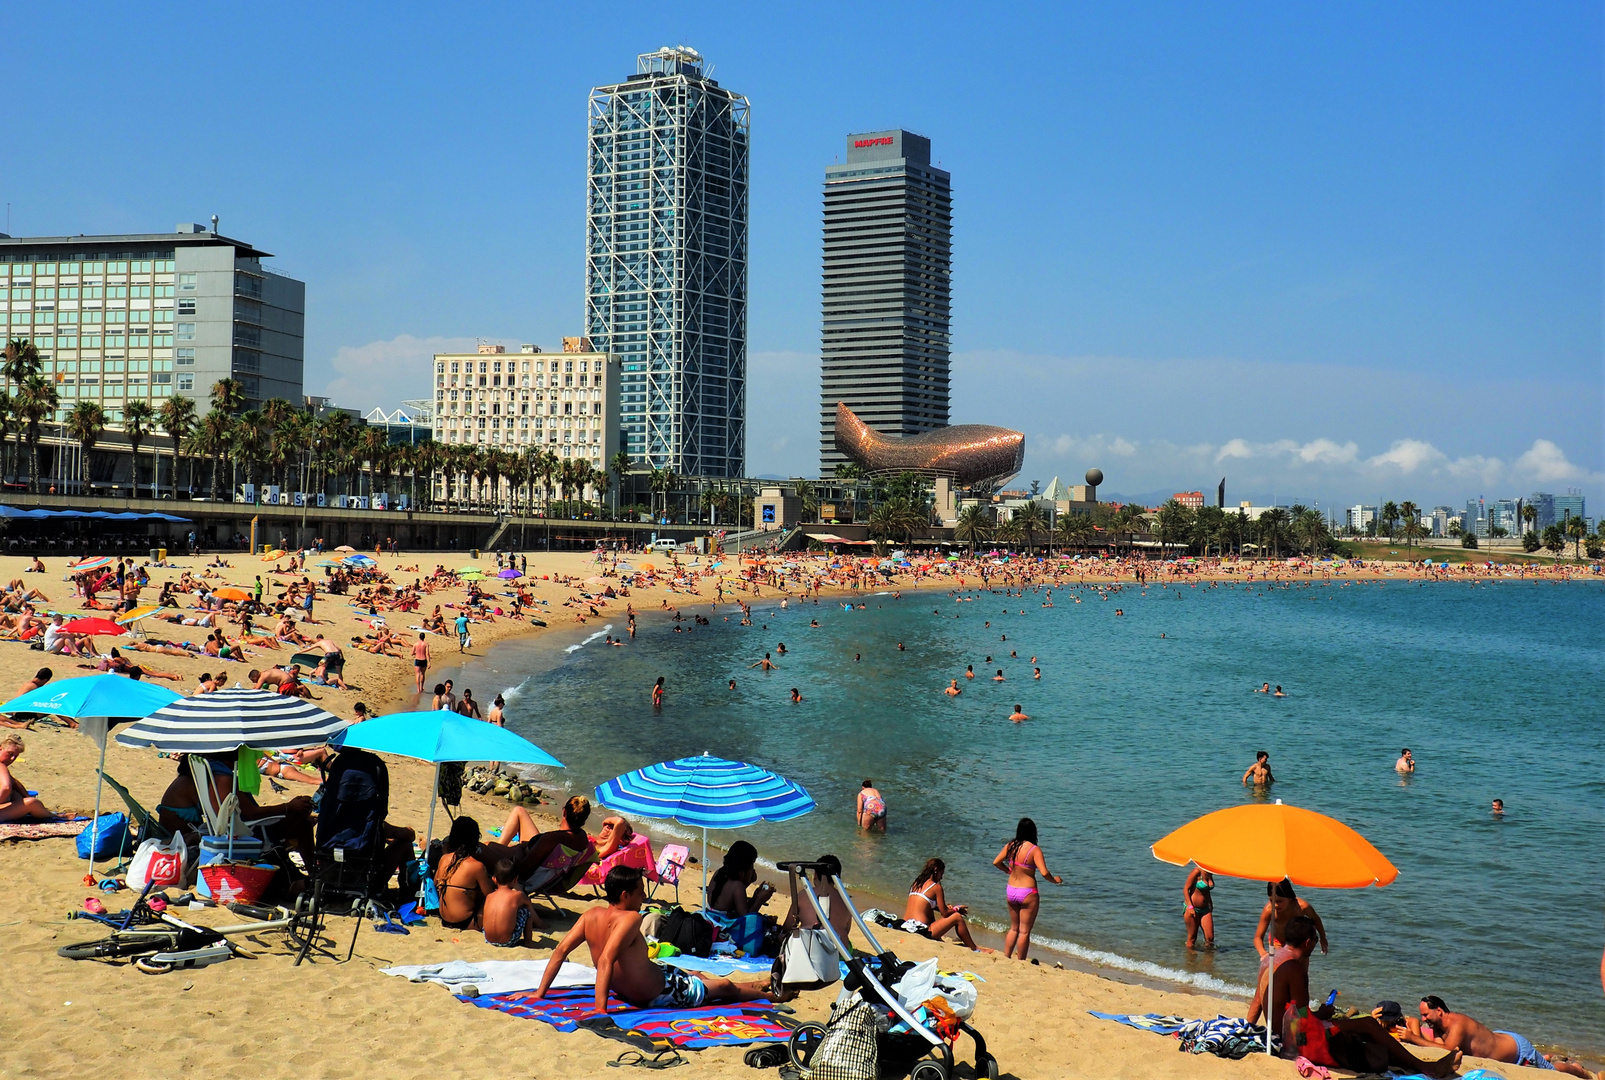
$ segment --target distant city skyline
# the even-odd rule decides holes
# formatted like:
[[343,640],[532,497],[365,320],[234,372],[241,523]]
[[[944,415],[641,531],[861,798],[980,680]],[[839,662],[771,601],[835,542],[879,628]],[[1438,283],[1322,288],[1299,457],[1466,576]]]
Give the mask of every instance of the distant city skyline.
[[[1229,498],[1295,490],[1325,505],[1354,505],[1393,491],[1427,506],[1577,487],[1596,493],[1605,477],[1601,367],[1601,17],[1598,7],[1345,9],[1171,11],[1162,20],[1124,9],[979,13],[958,5],[926,11],[870,10],[844,26],[815,11],[777,11],[757,25],[716,8],[624,13],[602,31],[583,12],[529,11],[453,22],[403,3],[377,29],[355,12],[326,11],[312,36],[298,12],[210,11],[205,28],[232,49],[184,56],[186,78],[216,90],[187,103],[183,154],[128,144],[121,169],[12,168],[0,182],[13,236],[148,232],[219,213],[223,233],[251,237],[306,286],[306,389],[363,409],[426,394],[434,351],[471,351],[475,337],[548,345],[583,329],[586,149],[578,98],[640,53],[684,41],[717,60],[715,77],[753,102],[746,468],[751,475],[817,471],[818,395],[819,164],[840,153],[840,133],[896,123],[934,138],[938,168],[963,176],[963,212],[953,219],[952,423],[999,422],[1027,433],[1026,480],[1104,468],[1110,491],[1189,491],[1231,476]],[[149,13],[92,5],[94,32],[83,34],[82,9],[19,8],[7,24],[20,40],[74,39],[75,63],[102,69],[165,42]],[[127,133],[91,83],[69,80],[10,116],[1,140],[14,157],[59,139],[123,140]],[[233,78],[243,64],[277,72],[271,96]],[[510,84],[532,41],[541,43],[541,78]],[[1016,78],[1001,81],[981,58],[1007,55]],[[798,41],[823,62],[776,63]],[[864,41],[898,41],[862,63]]]

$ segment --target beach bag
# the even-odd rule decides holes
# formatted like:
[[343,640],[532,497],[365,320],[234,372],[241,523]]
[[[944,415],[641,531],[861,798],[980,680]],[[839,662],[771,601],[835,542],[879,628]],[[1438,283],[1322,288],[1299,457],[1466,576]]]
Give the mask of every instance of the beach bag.
[[1339,1063],[1334,1058],[1329,1048],[1325,1026],[1320,1019],[1310,1014],[1307,1009],[1297,1008],[1290,1002],[1284,1010],[1282,1028],[1282,1043],[1285,1053],[1290,1056],[1306,1058],[1316,1065],[1337,1067]]
[[[83,830],[76,839],[77,856],[81,859],[104,859],[113,857],[123,850],[129,839],[129,820],[126,814],[118,812],[103,814]],[[90,848],[92,842],[96,850],[91,853]]]
[[807,1070],[802,1074],[809,1080],[878,1080],[877,1024],[875,1010],[860,998],[854,998],[831,1018]]
[[130,864],[126,880],[130,889],[143,890],[148,884],[160,888],[183,885],[188,865],[188,850],[181,836],[176,835],[165,843],[153,837],[140,843]]
[[825,930],[801,927],[785,939],[774,965],[781,985],[821,988],[835,983],[840,978],[840,968],[836,951]]
[[701,915],[676,907],[663,917],[658,927],[658,940],[674,946],[684,954],[707,958],[712,951],[713,937],[713,926]]

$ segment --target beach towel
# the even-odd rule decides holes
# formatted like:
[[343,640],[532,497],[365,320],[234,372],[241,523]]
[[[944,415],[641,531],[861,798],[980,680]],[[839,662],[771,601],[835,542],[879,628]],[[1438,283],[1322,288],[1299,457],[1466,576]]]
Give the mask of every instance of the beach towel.
[[795,1023],[773,1010],[767,1000],[734,1005],[706,1005],[692,1009],[640,1009],[609,995],[605,1017],[580,1018],[594,1008],[594,986],[551,989],[544,999],[534,999],[532,991],[459,998],[465,1002],[520,1018],[540,1020],[565,1033],[584,1028],[644,1050],[660,1050],[670,1046],[687,1049],[750,1044],[754,1042],[787,1042]]
[[[454,961],[445,964],[397,966],[380,970],[382,974],[402,977],[414,982],[428,981],[442,984],[454,995],[465,995],[466,987],[473,986],[481,996],[533,990],[539,986],[548,962],[543,959],[531,961]],[[595,968],[573,963],[564,963],[553,983],[557,987],[594,987],[596,979]]]
[[771,958],[702,957],[686,954],[660,958],[658,962],[692,972],[723,976],[735,974],[769,974],[774,962]]
[[63,821],[39,822],[16,822],[0,824],[0,841],[13,840],[34,840],[57,837],[75,837],[84,831],[87,818],[77,818]]
[[1161,1035],[1169,1036],[1178,1033],[1189,1021],[1185,1018],[1178,1016],[1158,1014],[1120,1014],[1089,1011],[1095,1017]]
[[[1236,1060],[1254,1053],[1265,1053],[1266,1032],[1263,1027],[1249,1024],[1241,1018],[1218,1016],[1213,1020],[1189,1020],[1176,1034],[1180,1037],[1182,1051],[1197,1054],[1205,1053]],[[1271,1044],[1273,1054],[1281,1054],[1281,1038],[1273,1036]]]

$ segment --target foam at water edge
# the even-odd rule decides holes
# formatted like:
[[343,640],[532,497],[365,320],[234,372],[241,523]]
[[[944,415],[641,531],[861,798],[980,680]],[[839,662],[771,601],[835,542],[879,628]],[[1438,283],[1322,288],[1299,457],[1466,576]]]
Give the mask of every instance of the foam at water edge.
[[613,628],[612,624],[605,624],[604,627],[584,639],[579,643],[569,645],[565,649],[565,653],[571,653],[580,649],[586,645],[602,638],[611,632]]
[[[1090,949],[1074,943],[1033,933],[1031,944],[1082,959],[1098,965],[1208,991],[1251,997],[1254,988],[1228,982],[1207,974],[1183,971],[1101,950]],[[976,924],[1000,934],[1007,932],[1007,926],[984,920],[973,920]]]

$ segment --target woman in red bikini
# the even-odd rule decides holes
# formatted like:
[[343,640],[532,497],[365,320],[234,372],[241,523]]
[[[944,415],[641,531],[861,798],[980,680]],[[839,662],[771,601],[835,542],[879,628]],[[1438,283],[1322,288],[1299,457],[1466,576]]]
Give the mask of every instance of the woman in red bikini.
[[1010,914],[1010,927],[1005,938],[1005,957],[1026,960],[1028,952],[1031,932],[1037,917],[1040,901],[1036,877],[1037,873],[1059,885],[1063,884],[1062,878],[1054,875],[1047,869],[1042,851],[1037,842],[1037,827],[1031,818],[1021,818],[1018,824],[1015,838],[1004,847],[994,861],[994,865],[1009,875],[1006,898]]

